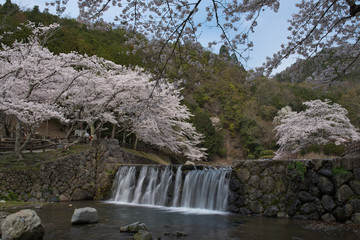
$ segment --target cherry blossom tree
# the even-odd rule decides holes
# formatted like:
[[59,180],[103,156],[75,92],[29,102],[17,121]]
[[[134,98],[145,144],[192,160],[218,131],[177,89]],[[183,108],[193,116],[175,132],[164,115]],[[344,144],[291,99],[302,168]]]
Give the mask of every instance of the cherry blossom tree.
[[[36,28],[32,25],[33,34],[29,37],[27,42],[14,42],[11,47],[2,44],[0,54],[0,80],[1,84],[0,95],[0,110],[7,115],[12,115],[17,119],[16,128],[16,135],[15,152],[19,157],[22,150],[30,138],[36,126],[47,119],[56,118],[64,121],[65,119],[61,111],[61,107],[55,104],[54,101],[58,96],[71,82],[72,75],[69,82],[63,80],[67,78],[69,70],[74,68],[67,69],[69,65],[62,61],[60,56],[55,56],[48,50],[40,45],[39,41],[40,37],[49,30],[57,27],[57,24],[46,27],[42,26]],[[21,123],[26,126],[27,135],[24,144],[20,147],[21,129]]]
[[[128,68],[96,56],[91,57],[73,52],[66,54],[55,55],[41,45],[41,37],[59,25],[55,25],[36,27],[30,22],[27,27],[32,28],[32,35],[28,37],[27,41],[19,42],[15,41],[11,46],[2,45],[0,51],[0,82],[2,87],[0,91],[0,110],[3,114],[13,116],[17,119],[15,152],[20,157],[22,151],[33,134],[35,128],[44,121],[52,118],[71,123],[70,133],[78,123],[86,123],[91,129],[93,134],[100,130],[104,123],[111,123],[115,125],[126,123],[129,132],[136,134],[140,140],[167,149],[176,153],[181,153],[190,158],[198,160],[204,156],[203,150],[196,147],[202,137],[187,120],[191,115],[185,106],[181,105],[181,97],[179,91],[167,85],[167,81],[155,82],[151,74],[138,67]],[[27,134],[25,142],[20,146],[21,126],[25,126]]]
[[346,115],[348,111],[340,105],[335,103],[331,105],[329,100],[322,101],[320,100],[313,100],[302,103],[308,108],[306,110],[299,112],[293,112],[288,106],[281,110],[280,109],[277,119],[281,123],[274,129],[277,133],[276,135],[279,139],[277,142],[279,149],[277,150],[275,158],[279,159],[291,154],[296,154],[311,145],[323,146],[327,143],[332,142],[338,145],[348,141],[356,141],[360,140],[360,135],[356,128],[352,125]]
[[[80,12],[78,20],[89,23],[101,20],[103,16],[110,8],[117,9],[118,13],[114,21],[130,32],[136,32],[153,39],[150,46],[148,41],[144,41],[136,35],[128,41],[135,47],[134,51],[150,48],[153,53],[152,59],[160,66],[158,70],[161,74],[164,66],[175,57],[183,56],[187,60],[189,55],[182,46],[188,42],[196,42],[204,26],[220,28],[221,33],[218,40],[209,41],[209,48],[220,41],[232,52],[236,52],[243,62],[249,58],[249,51],[253,45],[250,37],[257,25],[257,21],[263,11],[267,9],[277,12],[281,3],[281,0],[236,0],[232,1],[222,0],[215,1],[193,0],[188,1],[178,0],[152,0],[146,1],[130,0],[126,1],[116,0],[94,0],[90,1],[78,0]],[[281,49],[266,61],[249,79],[260,74],[270,75],[274,69],[285,59],[293,54],[306,59],[317,56],[318,67],[312,76],[312,80],[324,82],[334,82],[349,71],[354,62],[359,58],[360,52],[359,44],[360,34],[359,30],[360,8],[359,2],[354,0],[303,0],[296,5],[300,11],[294,14],[290,22],[288,42],[281,45]],[[63,12],[69,0],[56,1],[52,0],[47,4],[55,6],[59,13]],[[323,51],[335,47],[341,47],[330,53],[335,61],[326,61],[329,57],[329,51]],[[302,65],[305,61],[299,61],[298,65]]]

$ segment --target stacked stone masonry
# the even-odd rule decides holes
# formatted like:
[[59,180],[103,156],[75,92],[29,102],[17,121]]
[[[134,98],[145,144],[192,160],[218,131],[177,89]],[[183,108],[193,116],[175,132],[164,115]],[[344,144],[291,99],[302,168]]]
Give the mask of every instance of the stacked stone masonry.
[[360,223],[360,159],[349,159],[309,160],[288,160],[284,161],[272,160],[247,160],[234,162],[230,185],[229,209],[231,212],[249,215],[261,215],[271,217],[291,217],[299,219],[316,220]]
[[117,140],[104,140],[101,142],[94,141],[90,150],[76,155],[72,155],[42,164],[39,169],[28,169],[24,170],[12,169],[0,169],[0,196],[4,196],[18,199],[19,200],[35,202],[45,202],[70,201],[94,199],[102,199],[106,198],[112,185],[113,179],[119,166],[123,164],[140,163],[149,163],[148,160],[129,153],[121,149]]

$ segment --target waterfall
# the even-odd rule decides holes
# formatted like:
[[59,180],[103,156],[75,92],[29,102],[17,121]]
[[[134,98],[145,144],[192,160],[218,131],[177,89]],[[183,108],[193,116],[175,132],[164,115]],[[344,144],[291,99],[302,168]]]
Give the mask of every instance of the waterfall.
[[168,166],[163,169],[151,166],[143,166],[138,173],[135,166],[125,166],[119,168],[114,184],[111,200],[118,202],[132,204],[142,204],[160,206],[187,208],[196,208],[223,211],[227,211],[227,202],[229,189],[230,173],[230,168],[225,168],[216,169],[214,168],[206,168],[199,170],[183,171],[182,166],[174,167]]

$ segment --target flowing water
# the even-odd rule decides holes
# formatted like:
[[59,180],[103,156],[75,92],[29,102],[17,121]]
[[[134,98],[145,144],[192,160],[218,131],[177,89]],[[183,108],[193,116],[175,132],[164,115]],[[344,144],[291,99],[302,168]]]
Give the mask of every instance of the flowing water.
[[[178,166],[174,171],[169,166],[162,170],[155,167],[147,166],[143,166],[137,177],[136,171],[136,167],[120,167],[115,178],[114,189],[111,200],[115,202],[130,204],[134,204],[188,208],[196,208],[220,211],[226,211],[230,176],[230,168],[219,168],[221,169],[210,168],[199,170],[192,170],[185,174],[181,171],[182,166]],[[184,182],[182,176],[185,175]]]

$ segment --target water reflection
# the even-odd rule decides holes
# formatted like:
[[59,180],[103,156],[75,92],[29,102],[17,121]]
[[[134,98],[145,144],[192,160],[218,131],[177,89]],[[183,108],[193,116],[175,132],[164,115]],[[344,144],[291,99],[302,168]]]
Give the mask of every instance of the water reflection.
[[[133,239],[133,234],[120,233],[119,228],[132,222],[139,221],[146,223],[154,238],[169,239],[173,239],[165,236],[164,232],[172,232],[181,231],[190,235],[188,237],[179,239],[234,240],[255,240],[260,239],[293,240],[308,239],[315,240],[319,239],[338,240],[339,236],[343,239],[354,240],[359,238],[354,233],[346,232],[334,232],[328,233],[311,231],[303,228],[308,222],[285,219],[273,219],[262,217],[249,217],[232,214],[197,214],[180,212],[173,209],[166,210],[166,209],[114,204],[106,202],[87,201],[89,202],[72,202],[73,207],[68,207],[68,203],[52,204],[36,210],[42,221],[46,230],[46,239],[70,239],[74,240],[103,239],[115,240],[122,239]],[[75,208],[86,207],[95,207],[99,214],[99,224],[80,225],[72,226],[70,220]]]

